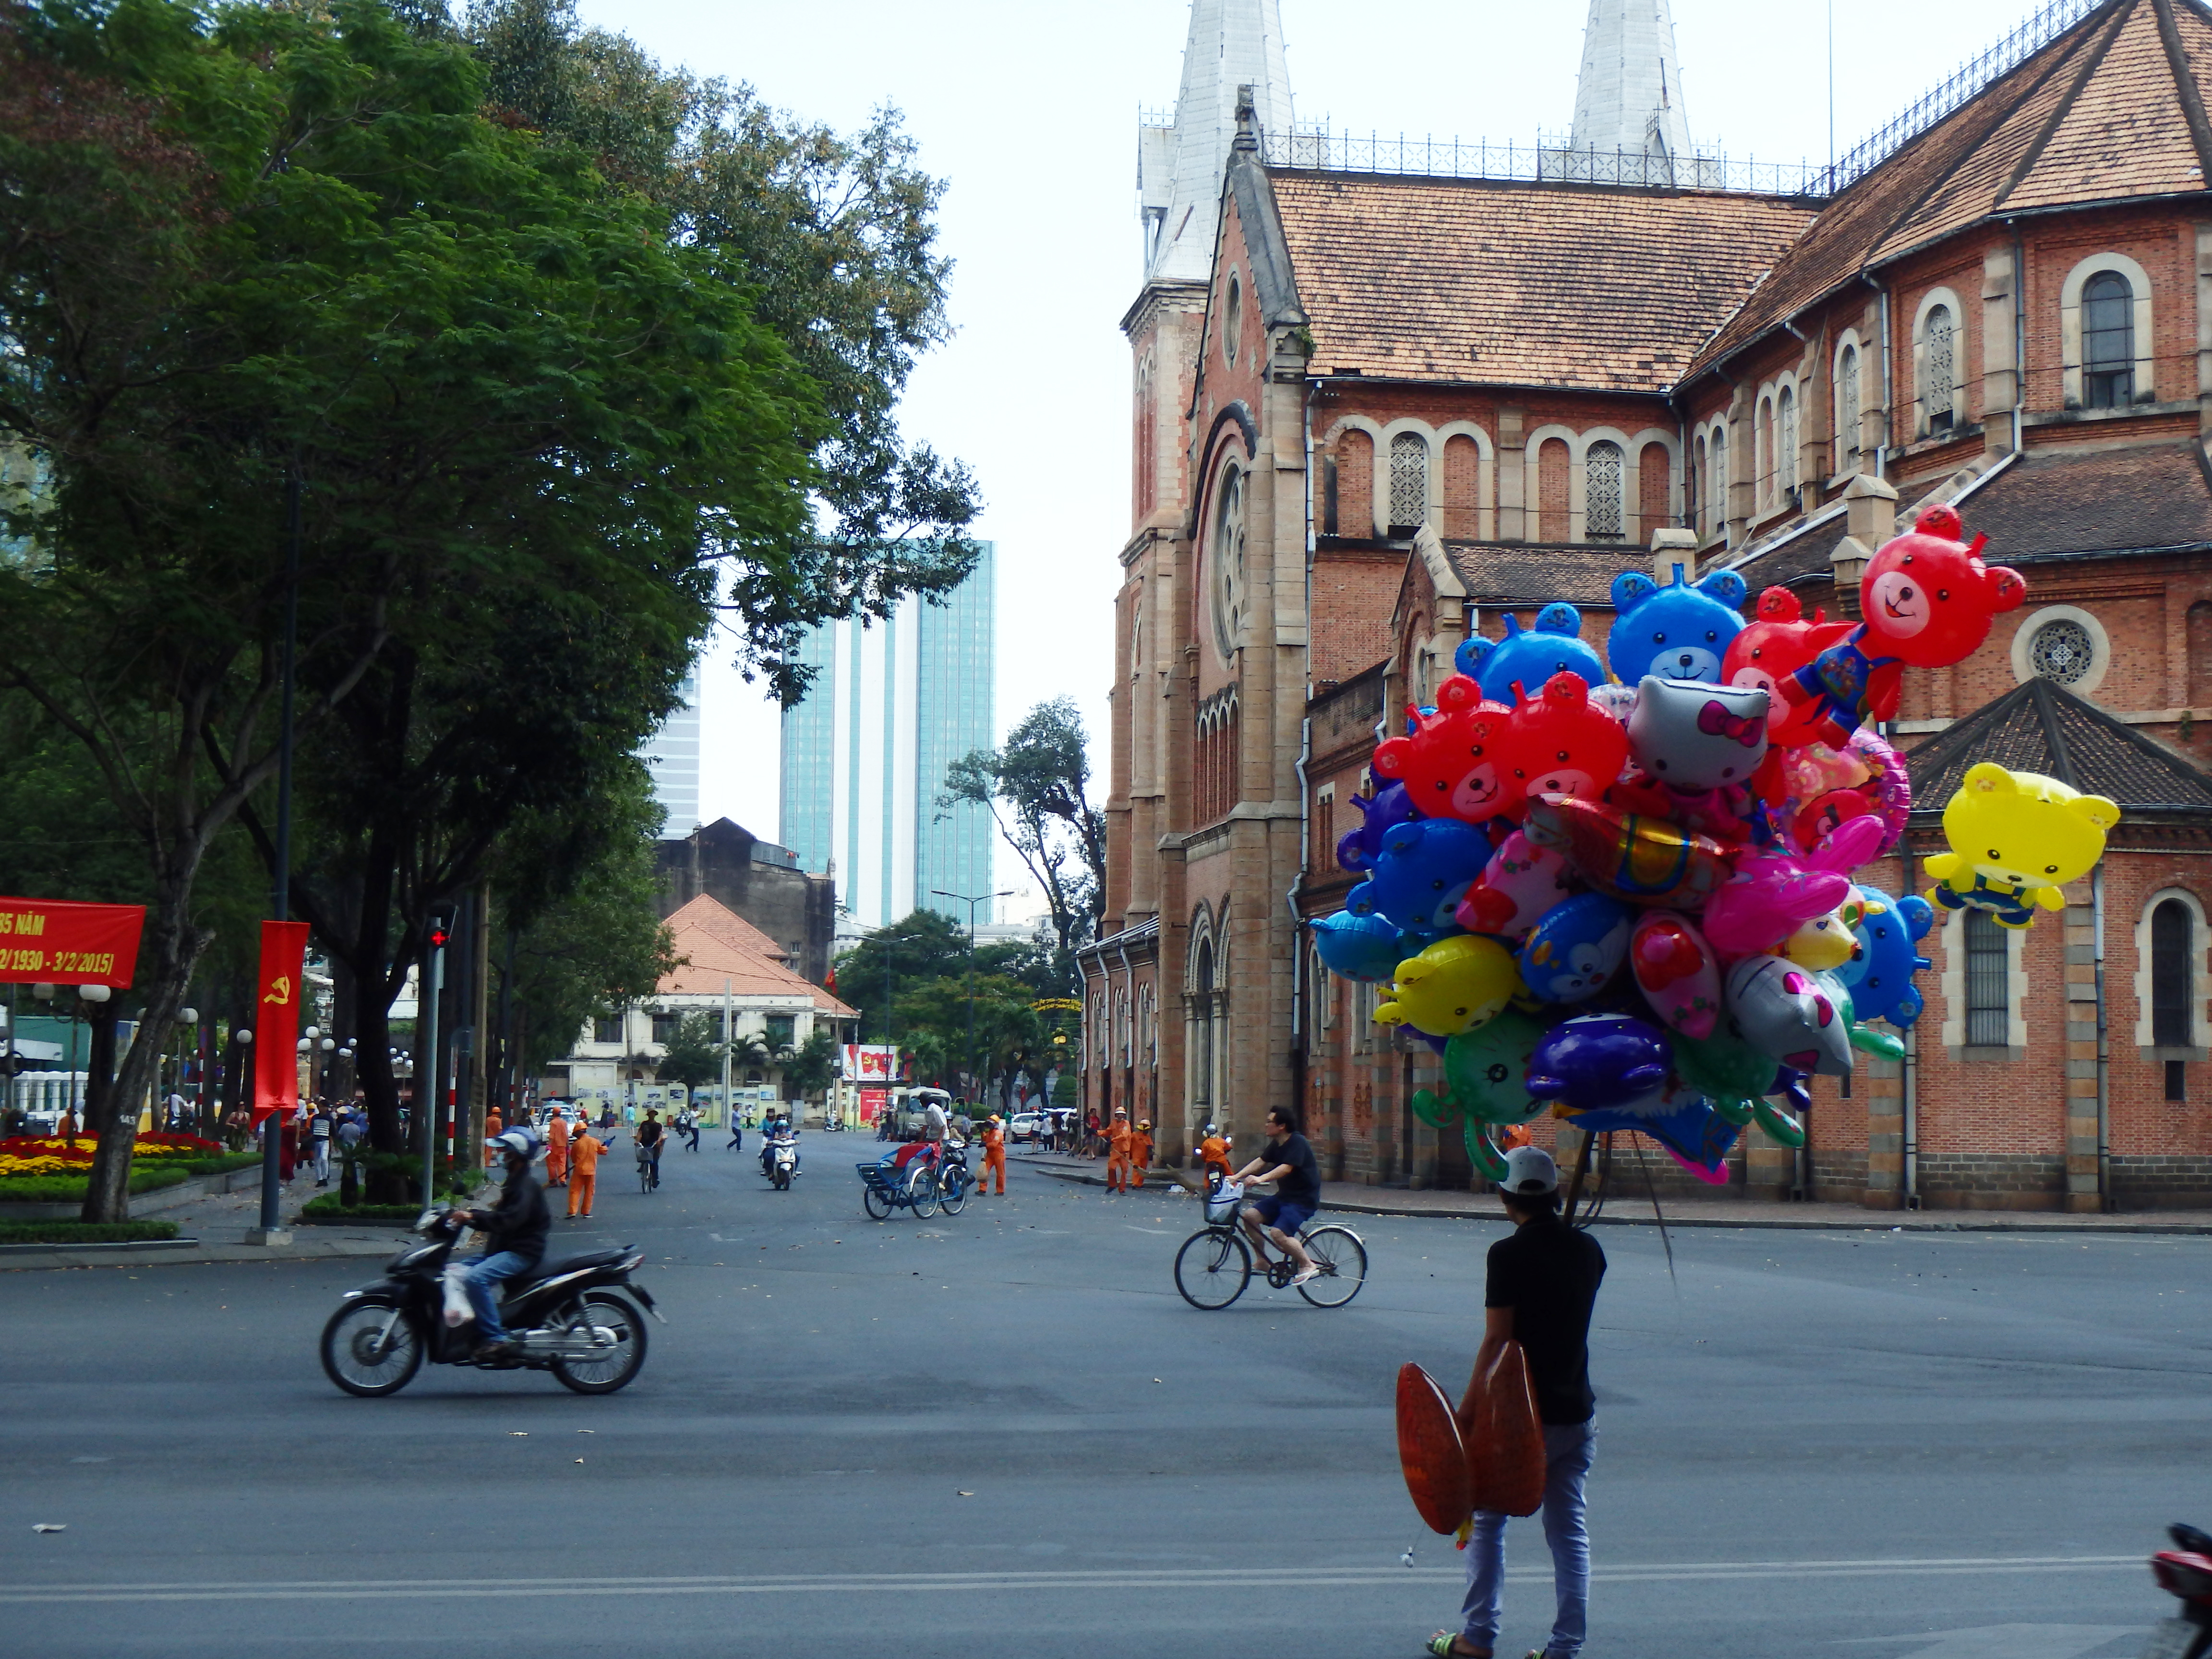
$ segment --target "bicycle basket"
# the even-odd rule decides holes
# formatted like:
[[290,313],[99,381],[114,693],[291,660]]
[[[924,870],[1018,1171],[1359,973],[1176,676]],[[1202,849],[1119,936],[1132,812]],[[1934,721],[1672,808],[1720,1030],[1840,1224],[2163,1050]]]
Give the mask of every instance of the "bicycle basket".
[[1206,1219],[1210,1223],[1224,1223],[1233,1219],[1243,1193],[1242,1187],[1224,1184],[1205,1197]]

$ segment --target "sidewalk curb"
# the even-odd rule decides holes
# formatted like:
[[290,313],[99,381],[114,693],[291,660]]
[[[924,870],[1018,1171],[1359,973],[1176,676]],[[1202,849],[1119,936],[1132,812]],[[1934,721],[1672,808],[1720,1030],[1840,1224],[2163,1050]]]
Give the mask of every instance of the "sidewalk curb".
[[[1864,1219],[1851,1218],[1668,1216],[1662,1218],[1601,1213],[1589,1224],[1680,1229],[1909,1233],[2007,1232],[2039,1234],[2212,1237],[2212,1224],[2196,1222],[2161,1223],[2151,1218],[2124,1220],[2025,1219],[2002,1212],[1954,1212],[1960,1219],[1925,1219],[1926,1212],[1863,1212]],[[1328,1212],[1398,1218],[1504,1221],[1503,1211],[1416,1206],[1330,1197],[1323,1200]],[[1075,1184],[1104,1188],[1104,1177],[1086,1171],[1037,1167],[1036,1172]]]
[[0,1248],[0,1273],[100,1267],[252,1263],[283,1264],[384,1256],[396,1253],[404,1237],[397,1232],[391,1238],[318,1238],[278,1248],[180,1240],[45,1247],[34,1245]]

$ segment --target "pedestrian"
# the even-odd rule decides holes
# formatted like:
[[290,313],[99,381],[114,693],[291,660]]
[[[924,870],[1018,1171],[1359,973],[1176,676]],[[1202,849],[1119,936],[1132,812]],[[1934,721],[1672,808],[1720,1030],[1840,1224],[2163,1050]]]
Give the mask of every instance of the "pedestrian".
[[[1589,1565],[1584,1487],[1595,1449],[1594,1399],[1588,1375],[1588,1330],[1607,1260],[1589,1233],[1570,1226],[1561,1214],[1557,1164],[1544,1150],[1528,1146],[1510,1152],[1499,1194],[1515,1231],[1491,1245],[1487,1259],[1485,1330],[1471,1379],[1457,1413],[1463,1437],[1473,1434],[1481,1380],[1510,1340],[1522,1345],[1543,1431],[1547,1465],[1542,1513],[1545,1534],[1553,1559],[1556,1611],[1553,1631],[1538,1659],[1576,1659],[1585,1641]],[[1437,1632],[1428,1645],[1437,1659],[1484,1659],[1492,1654],[1503,1616],[1505,1514],[1478,1510],[1466,1546],[1468,1584],[1460,1632]]]
[[743,1129],[739,1116],[733,1107],[729,1115],[730,1139],[726,1150],[742,1152]]
[[65,1104],[57,1124],[56,1135],[66,1141],[72,1150],[79,1133],[79,1121],[73,1104]]
[[1084,1138],[1082,1145],[1082,1155],[1087,1157],[1097,1156],[1099,1149],[1099,1121],[1097,1109],[1086,1110],[1084,1124]]
[[1153,1137],[1149,1119],[1138,1123],[1129,1142],[1132,1169],[1132,1186],[1141,1188],[1144,1185],[1146,1170],[1149,1168],[1153,1152]]
[[599,1157],[608,1147],[594,1135],[587,1124],[580,1123],[568,1142],[569,1168],[567,1212],[569,1218],[591,1218],[596,1182],[596,1167]]
[[1231,1175],[1230,1155],[1231,1138],[1221,1133],[1215,1125],[1210,1122],[1203,1127],[1199,1151],[1201,1173],[1209,1188],[1229,1181]]
[[1113,1113],[1111,1125],[1107,1133],[1108,1158],[1106,1174],[1106,1186],[1109,1193],[1124,1190],[1127,1175],[1132,1134],[1125,1109],[1116,1108]]
[[700,1130],[700,1115],[688,1105],[684,1109],[682,1126],[688,1139],[688,1149],[695,1153],[699,1151]]
[[545,1164],[548,1186],[552,1188],[567,1185],[569,1158],[570,1130],[565,1114],[556,1110],[551,1115],[547,1129]]
[[317,1188],[325,1188],[329,1185],[333,1127],[333,1117],[327,1104],[319,1103],[309,1125],[310,1145]]
[[178,1130],[186,1120],[190,1109],[189,1104],[179,1088],[173,1088],[166,1103],[166,1127],[173,1132]]
[[288,1183],[295,1175],[299,1159],[300,1146],[299,1126],[295,1115],[285,1114],[282,1121],[279,1148],[280,1181]]
[[995,1171],[997,1195],[1004,1195],[1006,1164],[1005,1145],[1005,1132],[999,1115],[994,1113],[987,1121],[981,1137],[982,1152],[981,1171],[976,1185],[976,1192],[982,1194]]
[[500,1157],[500,1150],[495,1144],[500,1134],[504,1133],[506,1126],[497,1108],[495,1106],[488,1109],[483,1132],[483,1150],[485,1168],[491,1168]]

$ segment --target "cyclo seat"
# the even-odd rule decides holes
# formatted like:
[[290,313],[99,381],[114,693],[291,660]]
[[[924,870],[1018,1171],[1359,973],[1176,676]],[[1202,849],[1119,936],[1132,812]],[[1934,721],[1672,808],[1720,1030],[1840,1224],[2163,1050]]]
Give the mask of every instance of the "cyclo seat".
[[512,1290],[519,1290],[568,1273],[612,1264],[623,1259],[626,1252],[618,1249],[605,1249],[565,1256],[557,1260],[549,1259],[509,1283]]

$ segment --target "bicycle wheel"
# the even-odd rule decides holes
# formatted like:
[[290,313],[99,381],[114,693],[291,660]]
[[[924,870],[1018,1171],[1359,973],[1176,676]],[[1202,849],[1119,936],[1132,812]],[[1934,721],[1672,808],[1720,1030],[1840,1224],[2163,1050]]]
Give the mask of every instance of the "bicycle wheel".
[[641,1159],[637,1165],[641,1194],[648,1194],[651,1190],[651,1174],[649,1165]]
[[1247,1244],[1233,1232],[1209,1228],[1190,1236],[1178,1251],[1174,1271],[1177,1289],[1189,1304],[1206,1311],[1226,1309],[1241,1295],[1251,1276],[1251,1256]]
[[871,1182],[864,1182],[863,1194],[864,1210],[871,1218],[881,1220],[889,1218],[894,1206],[890,1194]]
[[1330,1224],[1301,1236],[1300,1241],[1311,1261],[1321,1269],[1320,1275],[1297,1286],[1302,1296],[1316,1307],[1332,1308],[1343,1305],[1356,1296],[1366,1276],[1367,1259],[1363,1243],[1346,1227]]
[[935,1215],[939,1206],[939,1193],[935,1173],[926,1166],[917,1166],[909,1179],[908,1187],[912,1208],[916,1218],[927,1218]]
[[945,1178],[942,1185],[942,1209],[946,1215],[958,1215],[963,1208],[973,1188],[964,1165],[956,1163],[948,1165],[945,1172]]

